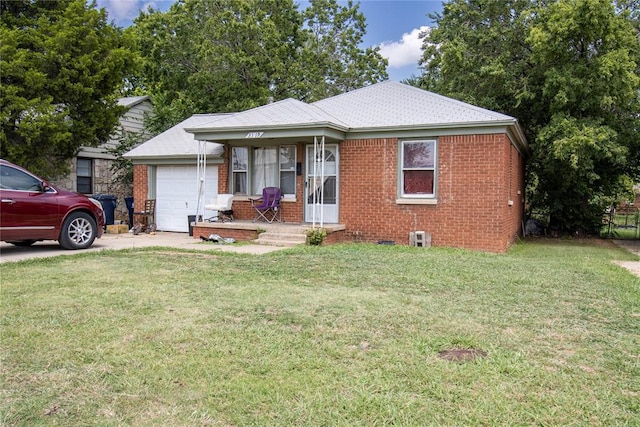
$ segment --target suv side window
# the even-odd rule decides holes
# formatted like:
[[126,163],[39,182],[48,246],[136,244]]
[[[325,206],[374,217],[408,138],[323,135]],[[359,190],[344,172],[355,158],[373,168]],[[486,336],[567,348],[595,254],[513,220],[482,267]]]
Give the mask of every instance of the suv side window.
[[42,191],[42,182],[30,175],[5,165],[0,165],[0,189],[4,189],[22,191]]

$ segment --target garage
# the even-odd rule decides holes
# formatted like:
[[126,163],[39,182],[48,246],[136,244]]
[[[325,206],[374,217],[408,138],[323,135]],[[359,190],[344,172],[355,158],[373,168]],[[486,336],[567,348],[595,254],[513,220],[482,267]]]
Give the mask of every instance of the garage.
[[[214,212],[205,212],[203,206],[216,197],[218,185],[218,165],[222,163],[223,145],[215,143],[195,140],[193,135],[183,129],[205,124],[226,115],[227,114],[198,114],[187,119],[126,153],[124,157],[132,160],[134,167],[134,192],[134,200],[156,199],[155,221],[158,231],[189,232],[188,217],[198,215],[213,216]],[[199,194],[203,194],[199,205]]]
[[[158,230],[164,231],[183,232],[188,232],[188,216],[197,214],[199,208],[201,213],[203,209],[198,207],[199,182],[196,166],[179,165],[171,166],[158,166],[156,173],[156,222]],[[217,196],[217,166],[213,165],[206,167],[204,183],[204,198],[201,203],[205,204]]]

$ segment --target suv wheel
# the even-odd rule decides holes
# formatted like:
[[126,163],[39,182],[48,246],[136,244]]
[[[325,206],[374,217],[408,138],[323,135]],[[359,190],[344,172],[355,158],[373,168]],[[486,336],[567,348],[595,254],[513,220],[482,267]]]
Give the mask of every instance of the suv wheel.
[[82,212],[74,212],[67,217],[63,224],[59,240],[60,245],[66,249],[72,250],[89,248],[95,239],[97,231],[97,226],[95,221],[89,214]]

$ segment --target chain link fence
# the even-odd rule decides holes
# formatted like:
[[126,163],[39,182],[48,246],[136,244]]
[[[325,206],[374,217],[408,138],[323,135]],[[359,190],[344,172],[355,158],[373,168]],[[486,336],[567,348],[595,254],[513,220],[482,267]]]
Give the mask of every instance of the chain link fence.
[[603,226],[601,234],[605,237],[615,239],[640,239],[640,209],[633,204],[629,203],[618,207],[613,207],[607,210],[603,217]]

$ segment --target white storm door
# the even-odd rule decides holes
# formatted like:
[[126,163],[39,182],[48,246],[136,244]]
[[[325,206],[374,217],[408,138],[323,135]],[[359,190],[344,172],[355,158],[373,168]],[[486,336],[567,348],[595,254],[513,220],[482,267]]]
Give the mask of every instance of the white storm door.
[[[158,166],[156,180],[156,219],[157,229],[163,231],[188,232],[188,216],[197,214],[198,206],[199,184],[196,166],[183,165],[175,166]],[[204,197],[203,204],[207,204],[217,196],[218,176],[217,166],[206,166],[206,181],[204,181]]]
[[305,222],[338,223],[338,182],[339,160],[338,145],[334,144],[325,144],[324,150],[316,148],[312,145],[308,145],[306,151],[305,207]]

